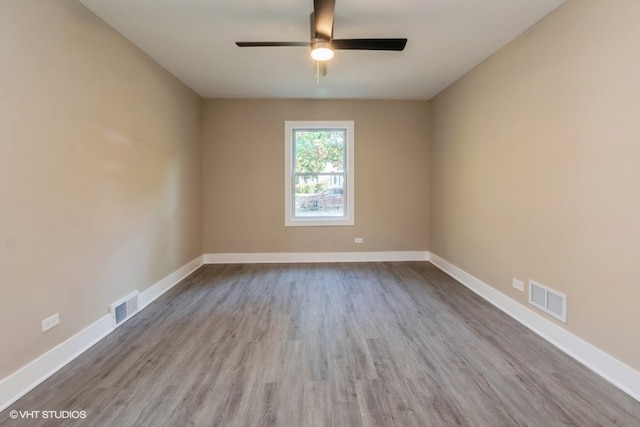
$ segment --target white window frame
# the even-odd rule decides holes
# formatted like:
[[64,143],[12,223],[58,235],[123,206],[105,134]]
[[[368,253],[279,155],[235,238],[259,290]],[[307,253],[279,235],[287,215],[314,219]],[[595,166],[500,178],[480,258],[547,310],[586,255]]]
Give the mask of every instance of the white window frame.
[[[355,141],[354,134],[354,121],[285,121],[285,226],[353,226],[355,214],[354,209],[354,147]],[[345,215],[340,217],[329,216],[321,217],[307,217],[303,218],[295,216],[294,174],[295,168],[293,154],[294,149],[293,142],[293,134],[295,129],[345,129],[347,137],[344,167],[345,181],[343,204]]]

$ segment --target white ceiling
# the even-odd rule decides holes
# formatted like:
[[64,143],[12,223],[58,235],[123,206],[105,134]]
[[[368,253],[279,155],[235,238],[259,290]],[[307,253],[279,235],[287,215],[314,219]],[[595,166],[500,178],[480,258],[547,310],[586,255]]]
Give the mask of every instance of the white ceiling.
[[408,42],[404,52],[356,51],[338,51],[329,63],[328,76],[317,83],[313,76],[313,63],[306,47],[238,48],[234,41],[309,41],[309,15],[313,8],[313,0],[79,0],[86,6],[182,81],[203,97],[248,98],[320,98],[429,99],[564,2],[557,0],[336,0],[334,38],[360,38],[407,37]]

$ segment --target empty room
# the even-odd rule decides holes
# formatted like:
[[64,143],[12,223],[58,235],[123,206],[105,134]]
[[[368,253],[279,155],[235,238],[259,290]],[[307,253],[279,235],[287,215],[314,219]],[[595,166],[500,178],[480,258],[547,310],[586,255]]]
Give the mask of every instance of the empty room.
[[633,0],[301,0],[0,0],[0,426],[516,426],[640,426],[640,200],[640,2]]

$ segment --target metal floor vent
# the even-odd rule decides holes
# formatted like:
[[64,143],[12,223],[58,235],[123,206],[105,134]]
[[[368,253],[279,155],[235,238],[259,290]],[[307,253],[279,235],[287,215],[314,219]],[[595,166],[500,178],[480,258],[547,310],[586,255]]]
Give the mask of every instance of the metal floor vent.
[[139,292],[135,291],[124,298],[110,305],[110,312],[112,316],[112,324],[114,327],[117,326],[126,320],[138,311],[138,298]]
[[552,316],[565,323],[566,323],[567,309],[567,296],[561,293],[532,280],[529,280],[529,303],[537,307]]

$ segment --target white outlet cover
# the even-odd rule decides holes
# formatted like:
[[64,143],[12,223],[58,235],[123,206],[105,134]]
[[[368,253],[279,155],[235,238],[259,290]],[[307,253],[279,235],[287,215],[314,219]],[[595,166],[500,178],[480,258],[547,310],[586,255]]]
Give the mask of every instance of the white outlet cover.
[[513,288],[514,288],[521,292],[524,292],[524,282],[521,281],[514,278],[513,281]]
[[355,238],[355,240],[354,240],[356,244],[360,244],[363,243],[363,238]]
[[59,324],[60,322],[59,317],[59,313],[57,313],[42,321],[42,331],[45,332],[50,329]]

